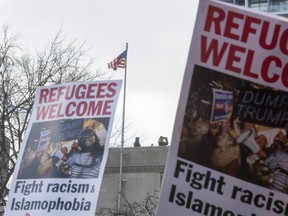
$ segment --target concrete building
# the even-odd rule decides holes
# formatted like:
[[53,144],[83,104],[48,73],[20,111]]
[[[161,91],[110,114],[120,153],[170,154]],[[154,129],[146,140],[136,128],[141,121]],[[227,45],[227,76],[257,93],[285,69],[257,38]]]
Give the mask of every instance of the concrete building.
[[254,10],[270,13],[281,16],[288,17],[288,0],[222,0],[222,1],[234,4],[239,5],[250,8]]
[[[132,147],[123,149],[122,184],[122,188],[123,195],[121,203],[130,202],[140,202],[144,200],[148,193],[153,193],[155,189],[159,191],[160,189],[167,157],[169,146],[155,146],[153,147]],[[101,187],[97,207],[97,209],[106,208],[117,209],[117,199],[119,188],[119,170],[120,152],[120,148],[110,148],[109,154]]]

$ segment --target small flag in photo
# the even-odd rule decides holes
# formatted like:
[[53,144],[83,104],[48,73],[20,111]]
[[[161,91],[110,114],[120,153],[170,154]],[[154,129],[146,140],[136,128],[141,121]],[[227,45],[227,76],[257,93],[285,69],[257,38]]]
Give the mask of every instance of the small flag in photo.
[[127,52],[126,50],[123,52],[116,58],[110,62],[108,64],[108,68],[110,69],[117,70],[117,68],[125,68],[126,60]]

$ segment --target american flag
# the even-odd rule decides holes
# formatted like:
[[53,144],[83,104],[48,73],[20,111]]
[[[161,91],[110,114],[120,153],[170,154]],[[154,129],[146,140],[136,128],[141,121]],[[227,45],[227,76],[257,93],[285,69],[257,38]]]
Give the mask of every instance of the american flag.
[[116,58],[110,62],[108,64],[108,68],[110,69],[117,70],[117,68],[125,68],[126,61],[127,51],[126,49],[125,51],[124,51]]

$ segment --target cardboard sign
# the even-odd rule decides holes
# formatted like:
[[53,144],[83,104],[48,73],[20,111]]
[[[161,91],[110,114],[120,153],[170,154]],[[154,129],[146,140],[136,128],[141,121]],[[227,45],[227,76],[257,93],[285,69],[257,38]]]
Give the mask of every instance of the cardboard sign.
[[87,215],[94,216],[95,214],[97,201],[108,153],[110,135],[122,81],[102,81],[100,82],[83,82],[41,87],[37,88],[32,115],[22,145],[14,173],[14,178],[11,186],[5,215],[12,216],[66,215],[73,216]]
[[208,0],[200,0],[199,6],[180,97],[170,149],[168,157],[156,215],[160,216],[177,215],[185,216],[210,215],[241,216],[288,215],[288,155],[287,151],[288,101],[288,48],[287,44],[288,28],[288,21],[278,17],[252,11],[244,8],[218,1]]

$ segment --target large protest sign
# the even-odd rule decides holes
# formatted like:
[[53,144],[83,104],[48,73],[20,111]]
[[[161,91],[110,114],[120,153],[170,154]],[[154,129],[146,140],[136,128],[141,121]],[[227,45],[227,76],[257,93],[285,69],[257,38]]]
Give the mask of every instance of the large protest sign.
[[122,82],[118,81],[81,82],[41,87],[37,88],[32,115],[20,150],[8,199],[5,215],[10,216],[44,216],[49,215],[90,216],[95,215],[97,201],[108,153],[109,141],[118,98]]
[[288,155],[287,151],[288,101],[287,91],[288,87],[288,21],[278,17],[253,11],[218,1],[208,0],[200,0],[199,6],[180,97],[170,149],[168,157],[157,210],[157,216],[178,215],[243,216],[282,215],[288,215]]

